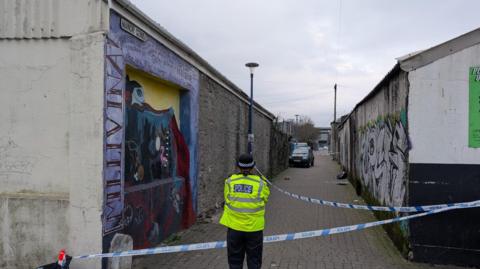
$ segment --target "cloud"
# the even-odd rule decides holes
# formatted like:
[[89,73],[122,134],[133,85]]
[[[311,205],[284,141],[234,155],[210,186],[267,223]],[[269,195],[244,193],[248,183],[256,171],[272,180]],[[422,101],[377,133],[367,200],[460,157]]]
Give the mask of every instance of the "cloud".
[[295,114],[308,115],[318,126],[328,126],[333,117],[333,84],[338,83],[338,115],[348,113],[385,75],[395,65],[395,58],[420,49],[424,49],[448,40],[478,27],[477,12],[480,6],[480,1],[456,0],[425,0],[421,1],[411,0],[398,1],[368,0],[357,1],[349,0],[326,1],[314,0],[269,0],[257,1],[253,0],[233,1],[211,0],[198,1],[180,0],[173,1],[159,0],[132,0],[133,3],[194,50],[233,82],[248,92],[249,86],[249,75],[244,63],[256,60],[260,65],[255,74],[255,99],[273,113],[286,118],[294,118]]

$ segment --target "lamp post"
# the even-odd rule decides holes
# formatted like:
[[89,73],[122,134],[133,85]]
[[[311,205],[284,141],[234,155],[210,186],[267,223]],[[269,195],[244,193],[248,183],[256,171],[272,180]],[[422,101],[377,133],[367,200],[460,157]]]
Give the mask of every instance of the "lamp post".
[[250,96],[249,111],[248,140],[248,153],[253,156],[253,145],[254,137],[252,127],[252,121],[253,97],[253,83],[254,69],[259,66],[259,63],[250,62],[244,65],[250,69]]
[[334,119],[333,121],[335,124],[336,120],[336,107],[337,91],[337,85],[335,82],[334,89]]

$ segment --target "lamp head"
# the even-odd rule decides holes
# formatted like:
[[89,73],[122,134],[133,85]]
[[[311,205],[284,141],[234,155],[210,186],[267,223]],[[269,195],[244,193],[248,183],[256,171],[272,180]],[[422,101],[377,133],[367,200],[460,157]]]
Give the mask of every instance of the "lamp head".
[[244,65],[250,69],[250,73],[252,74],[254,73],[254,69],[259,66],[259,64],[254,62],[249,62],[251,63],[246,63],[248,64]]

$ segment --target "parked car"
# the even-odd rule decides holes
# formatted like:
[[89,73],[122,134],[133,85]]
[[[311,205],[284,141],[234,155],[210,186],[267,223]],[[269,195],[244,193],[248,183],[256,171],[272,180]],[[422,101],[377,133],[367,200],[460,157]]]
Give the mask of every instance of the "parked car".
[[298,143],[294,143],[294,147],[297,148],[309,148],[311,147],[307,144],[309,143],[301,142],[296,142]]
[[294,149],[290,157],[289,158],[289,164],[292,165],[301,165],[307,167],[307,168],[314,165],[314,157],[312,149],[309,147],[296,147],[298,148]]

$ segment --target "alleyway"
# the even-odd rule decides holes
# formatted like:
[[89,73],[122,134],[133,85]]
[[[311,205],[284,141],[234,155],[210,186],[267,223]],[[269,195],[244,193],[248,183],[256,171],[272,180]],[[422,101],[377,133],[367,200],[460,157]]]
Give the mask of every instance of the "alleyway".
[[[393,245],[381,227],[375,227],[370,229],[331,236],[268,244],[264,245],[263,268],[380,268],[434,268],[425,264],[413,264],[403,259]],[[368,222],[376,220],[370,212],[313,205],[287,197],[272,188],[267,211],[265,236],[290,232],[299,232]],[[308,168],[290,168],[275,178],[275,183],[281,187],[292,192],[328,200],[352,203],[364,203],[355,194],[354,190],[350,184],[338,184],[345,181],[340,181],[335,178],[339,168],[328,156],[317,153],[314,167]],[[228,268],[226,258],[226,249],[157,255],[134,258],[134,268]],[[225,239],[225,228],[217,224],[215,217],[213,223],[199,223],[187,231],[180,234],[180,239],[171,243],[172,245],[203,242]],[[435,266],[435,268],[453,268],[455,267]],[[285,181],[286,176],[291,179]]]

